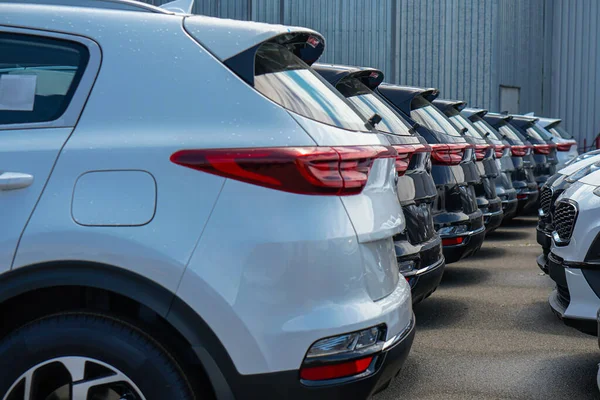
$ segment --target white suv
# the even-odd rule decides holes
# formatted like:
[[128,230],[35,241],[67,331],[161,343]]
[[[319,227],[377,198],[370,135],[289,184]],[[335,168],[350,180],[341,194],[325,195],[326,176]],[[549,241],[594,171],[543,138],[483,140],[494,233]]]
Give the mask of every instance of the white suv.
[[595,334],[597,330],[596,318],[600,303],[600,217],[600,171],[596,171],[572,183],[557,199],[552,214],[554,232],[552,236],[553,240],[550,254],[548,256],[547,266],[549,275],[556,283],[556,288],[551,295],[549,301],[553,309],[567,324],[587,333]]
[[384,136],[376,133],[345,99],[308,67],[324,50],[324,38],[308,29],[177,14],[134,2],[78,0],[84,7],[0,3],[0,316],[0,399],[58,398],[95,399],[190,399],[214,393],[217,398],[365,398],[395,377],[411,346],[414,325],[409,286],[399,274],[392,237],[405,229],[405,222],[396,192],[395,152]]

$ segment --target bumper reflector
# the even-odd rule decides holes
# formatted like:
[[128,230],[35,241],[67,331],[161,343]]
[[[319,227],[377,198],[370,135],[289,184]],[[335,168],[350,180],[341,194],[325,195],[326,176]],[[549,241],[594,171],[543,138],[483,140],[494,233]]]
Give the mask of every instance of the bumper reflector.
[[518,194],[517,197],[518,200],[523,200],[528,198],[528,194]]
[[442,245],[445,246],[449,246],[462,244],[464,240],[464,237],[455,237],[453,238],[446,238],[442,239]]
[[300,371],[300,378],[304,380],[314,381],[334,379],[339,378],[356,375],[365,372],[369,367],[374,357],[372,356],[364,358],[336,364],[312,367],[303,367]]

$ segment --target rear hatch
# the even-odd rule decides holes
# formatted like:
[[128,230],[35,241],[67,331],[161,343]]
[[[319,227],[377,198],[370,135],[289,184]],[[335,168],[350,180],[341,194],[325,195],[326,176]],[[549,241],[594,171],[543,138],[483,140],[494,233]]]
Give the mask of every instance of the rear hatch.
[[416,130],[427,142],[432,148],[431,158],[432,164],[431,173],[438,189],[438,198],[434,206],[434,214],[446,211],[470,213],[477,211],[474,188],[467,183],[480,181],[479,172],[474,162],[474,153],[471,146],[454,126],[428,99],[433,100],[438,94],[438,90],[382,84],[377,91],[393,106],[411,120],[416,122]]
[[396,153],[385,136],[371,129],[368,123],[346,99],[308,66],[321,56],[325,40],[317,33],[309,29],[257,23],[245,23],[242,28],[230,29],[235,21],[199,16],[185,17],[184,26],[187,32],[249,85],[273,102],[274,107],[283,107],[298,124],[298,128],[306,132],[314,142],[314,147],[267,149],[261,149],[267,152],[286,153],[293,152],[296,156],[309,157],[306,172],[310,174],[310,182],[326,191],[336,190],[355,230],[363,261],[365,288],[374,301],[391,294],[397,288],[399,277],[392,237],[405,229],[405,221],[397,196],[396,183]]
[[355,106],[365,119],[377,119],[374,123],[377,130],[385,134],[387,138],[397,151],[406,158],[397,162],[398,180],[397,185],[399,198],[407,223],[407,238],[413,244],[422,243],[432,238],[435,233],[431,211],[431,205],[437,195],[434,181],[427,169],[430,156],[430,147],[416,133],[405,119],[393,109],[374,91],[382,83],[384,76],[382,72],[374,69],[334,65],[315,65],[314,69],[330,83]]

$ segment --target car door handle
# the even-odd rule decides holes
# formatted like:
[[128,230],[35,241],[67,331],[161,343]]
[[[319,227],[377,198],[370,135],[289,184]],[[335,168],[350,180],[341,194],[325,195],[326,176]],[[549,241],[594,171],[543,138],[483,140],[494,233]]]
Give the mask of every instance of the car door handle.
[[34,179],[32,175],[28,174],[11,172],[0,172],[0,191],[20,189],[28,187],[32,184]]

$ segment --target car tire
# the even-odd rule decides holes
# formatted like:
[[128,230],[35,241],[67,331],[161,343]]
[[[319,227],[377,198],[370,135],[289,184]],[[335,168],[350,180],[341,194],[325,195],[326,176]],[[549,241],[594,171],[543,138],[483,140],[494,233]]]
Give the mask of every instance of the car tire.
[[[191,400],[195,397],[188,381],[175,359],[156,341],[136,327],[124,321],[107,315],[78,312],[48,316],[30,323],[16,330],[0,342],[0,400],[24,399],[18,391],[24,392],[24,374],[29,374],[33,387],[38,393],[35,398],[60,398],[58,390],[67,390],[72,383],[74,400],[85,400],[85,396],[75,396],[75,390],[89,390],[80,384],[91,385],[89,398],[114,398],[107,395],[91,396],[99,391],[115,390],[118,398],[137,400],[162,400],[166,399]],[[119,383],[102,384],[107,376],[122,376],[125,384]],[[34,396],[29,396],[29,400],[34,400]]]

